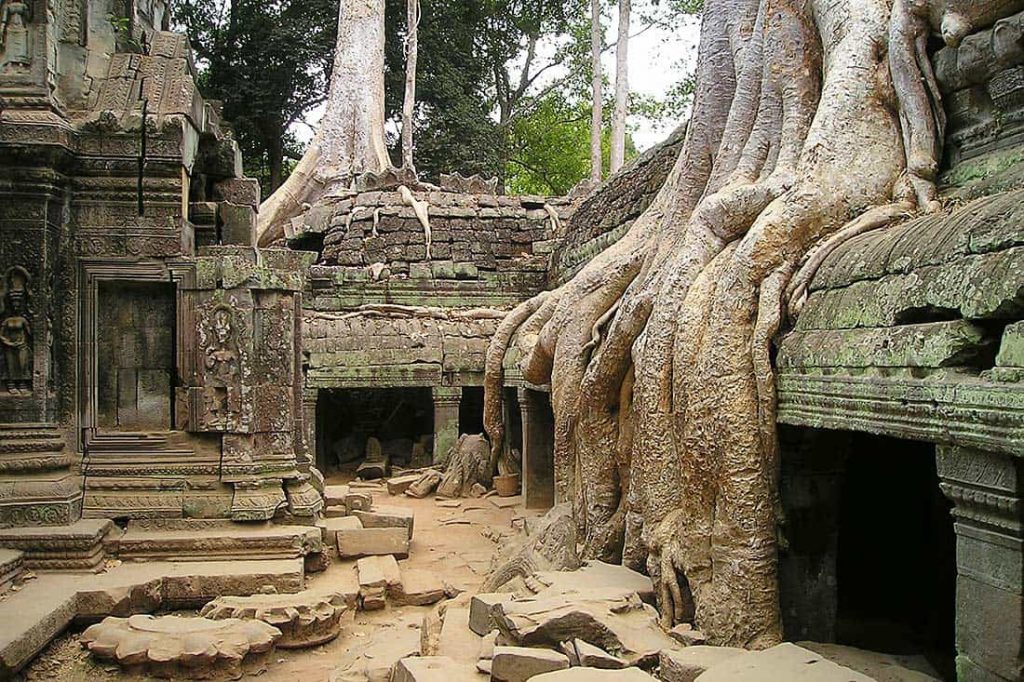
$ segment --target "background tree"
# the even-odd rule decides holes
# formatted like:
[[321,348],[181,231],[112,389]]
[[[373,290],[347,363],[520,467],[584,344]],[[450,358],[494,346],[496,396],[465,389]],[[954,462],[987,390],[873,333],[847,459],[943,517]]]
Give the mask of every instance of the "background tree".
[[603,176],[602,158],[603,94],[603,75],[601,60],[603,41],[602,13],[600,0],[591,0],[591,100],[592,104],[591,121],[591,172],[590,179],[595,182],[600,182]]
[[621,168],[625,160],[625,144],[628,110],[629,88],[629,68],[628,55],[631,21],[631,0],[618,0],[618,34],[616,47],[615,100],[612,121],[610,165],[609,170],[613,174]]
[[266,197],[282,183],[303,150],[294,135],[294,127],[326,98],[334,52],[338,0],[181,0],[175,4],[175,20],[186,32],[200,63],[199,84],[206,96],[223,101],[225,118],[234,126],[248,174],[259,179]]
[[421,15],[419,0],[407,0],[406,35],[404,43],[405,63],[405,86],[401,126],[402,144],[402,167],[414,169],[414,114],[416,98],[416,78],[418,55],[418,32]]

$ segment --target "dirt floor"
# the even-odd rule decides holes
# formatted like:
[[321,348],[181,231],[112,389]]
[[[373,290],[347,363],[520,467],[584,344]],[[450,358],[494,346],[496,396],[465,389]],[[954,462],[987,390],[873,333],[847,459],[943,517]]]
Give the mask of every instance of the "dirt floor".
[[[374,492],[375,504],[412,509],[415,513],[414,535],[409,558],[399,565],[433,571],[441,575],[444,582],[456,588],[471,592],[479,587],[487,573],[496,545],[491,536],[509,532],[525,513],[522,509],[499,509],[488,499],[461,500],[458,507],[443,507],[433,498],[419,500],[403,496],[392,497],[383,489]],[[419,646],[419,629],[423,616],[433,607],[389,607],[373,612],[347,613],[341,636],[324,646],[302,650],[276,650],[267,665],[246,676],[274,682],[328,682],[340,671],[374,665],[376,661],[394,660],[401,654],[415,652]],[[105,682],[109,680],[139,681],[151,678],[124,674],[113,664],[94,662],[79,644],[80,627],[58,638],[34,660],[24,673],[27,680],[57,680],[63,682]],[[353,561],[339,562],[335,556],[325,572],[307,576],[307,587],[327,588],[354,565]],[[333,478],[328,484],[347,482],[342,478]]]

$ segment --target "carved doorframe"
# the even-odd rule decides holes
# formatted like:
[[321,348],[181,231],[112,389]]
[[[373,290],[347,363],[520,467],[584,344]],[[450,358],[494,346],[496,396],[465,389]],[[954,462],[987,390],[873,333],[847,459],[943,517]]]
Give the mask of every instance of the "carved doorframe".
[[[77,361],[78,393],[79,451],[84,451],[97,431],[96,411],[98,399],[97,332],[97,320],[99,283],[112,281],[155,282],[175,284],[175,376],[172,388],[176,387],[187,373],[190,364],[184,330],[192,328],[187,324],[192,318],[192,312],[188,304],[186,291],[195,287],[195,265],[187,261],[163,261],[157,260],[135,261],[112,259],[81,259],[79,265],[81,299],[79,307],[79,352]],[[172,408],[172,428],[175,414]]]

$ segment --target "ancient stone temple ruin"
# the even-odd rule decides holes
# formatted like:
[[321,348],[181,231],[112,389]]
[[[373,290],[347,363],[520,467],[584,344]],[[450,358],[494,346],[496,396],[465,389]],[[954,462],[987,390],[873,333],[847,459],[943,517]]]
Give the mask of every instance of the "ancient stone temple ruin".
[[[113,4],[95,0],[1,0],[0,25],[0,679],[80,679],[114,670],[179,679],[266,673],[265,679],[397,680],[544,679],[785,680],[813,662],[822,680],[1020,680],[1024,674],[1024,165],[1024,15],[1007,10],[928,54],[947,121],[935,213],[901,209],[897,221],[813,251],[791,285],[780,330],[770,338],[778,448],[776,592],[783,639],[747,647],[702,623],[695,567],[671,559],[648,528],[649,558],[631,560],[629,518],[602,552],[591,552],[588,502],[600,497],[564,459],[573,425],[561,419],[555,382],[530,381],[542,324],[511,324],[628,237],[681,173],[672,166],[687,153],[685,126],[597,188],[568,197],[502,196],[494,181],[454,174],[429,185],[404,168],[365,174],[315,197],[266,241],[258,233],[260,186],[244,176],[237,144],[216,103],[202,99],[187,39],[171,30],[165,0]],[[589,363],[620,308],[612,306],[580,342]],[[615,462],[615,484],[627,488],[629,463]],[[301,651],[311,646],[330,653],[314,667]],[[625,492],[609,506],[633,504]]]

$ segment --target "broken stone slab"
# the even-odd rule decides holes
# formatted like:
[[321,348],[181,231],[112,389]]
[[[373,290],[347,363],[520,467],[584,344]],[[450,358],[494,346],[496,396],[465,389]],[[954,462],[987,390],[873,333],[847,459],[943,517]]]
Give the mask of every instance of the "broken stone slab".
[[495,496],[488,498],[491,504],[500,509],[508,509],[524,505],[523,504],[523,498],[521,495],[506,497]]
[[370,556],[358,560],[357,567],[360,590],[360,603],[363,610],[370,611],[384,608],[388,591],[401,581],[398,565],[393,556]]
[[389,495],[395,496],[403,494],[412,485],[421,478],[421,473],[417,473],[411,474],[405,474],[398,476],[394,476],[387,481],[387,488]]
[[402,569],[400,583],[391,592],[392,598],[396,605],[403,606],[424,606],[433,604],[445,598],[445,586],[443,580],[436,572],[419,569]]
[[562,653],[546,649],[522,647],[495,646],[491,664],[491,679],[495,682],[523,682],[541,674],[569,668],[569,659]]
[[681,650],[671,649],[662,650],[659,657],[660,673],[663,682],[693,682],[702,674],[714,666],[738,655],[747,654],[746,650],[740,648],[694,645]]
[[349,514],[353,514],[357,511],[368,511],[373,508],[373,498],[372,494],[368,492],[355,490],[353,488],[345,497],[344,505]]
[[474,666],[459,663],[447,657],[441,656],[424,656],[401,659],[395,667],[391,682],[479,682],[480,678]]
[[686,647],[702,645],[707,642],[707,637],[702,631],[694,629],[689,623],[683,623],[675,626],[668,632],[669,636],[683,646]]
[[644,602],[653,603],[655,597],[653,583],[648,576],[621,565],[610,564],[598,561],[586,561],[579,569],[572,571],[542,571],[534,573],[531,577],[537,583],[545,587],[538,592],[551,595],[600,589],[607,590],[613,589],[625,596],[636,592]]
[[659,627],[656,610],[641,601],[637,595],[623,596],[619,590],[605,589],[541,596],[495,604],[493,613],[497,627],[509,641],[522,646],[558,646],[562,641],[580,639],[623,659],[631,665],[646,665],[656,663],[659,651],[677,646]]
[[358,530],[363,528],[362,522],[357,517],[344,515],[340,517],[330,517],[317,521],[317,526],[321,529],[324,543],[330,546],[337,545],[337,532],[341,530]]
[[796,642],[799,646],[819,654],[836,664],[849,668],[873,678],[878,682],[938,682],[942,676],[922,655],[901,655],[875,652],[837,644],[809,642]]
[[414,522],[414,511],[401,508],[378,506],[371,510],[354,510],[350,512],[361,521],[364,528],[404,528],[410,540],[413,536]]
[[410,543],[407,530],[403,528],[362,528],[339,530],[336,534],[336,543],[339,554],[343,559],[389,554],[403,559],[408,557]]
[[188,618],[176,616],[135,615],[128,618],[110,617],[88,628],[81,636],[80,641],[96,658],[117,662],[126,672],[175,679],[235,679],[263,664],[281,635],[279,629],[259,620]]
[[514,599],[514,595],[507,593],[481,593],[473,596],[470,602],[469,628],[476,634],[482,636],[486,635],[495,628],[492,610],[496,604]]
[[341,632],[341,618],[347,607],[345,597],[342,593],[307,590],[293,594],[258,594],[244,597],[232,596],[221,596],[204,606],[200,613],[202,617],[214,620],[237,619],[254,619],[270,624],[282,632],[276,646],[283,648],[306,648],[320,645],[335,639]]
[[578,666],[593,668],[617,670],[628,667],[628,663],[622,659],[612,655],[600,648],[580,639],[575,639],[572,644],[575,651]]
[[469,606],[468,599],[463,596],[456,600],[446,603],[443,612],[443,622],[438,639],[437,653],[442,656],[446,656],[460,663],[475,664],[479,656],[481,637],[472,632],[468,627],[469,613]]
[[[565,670],[546,673],[534,677],[531,682],[654,682],[655,678],[639,669],[634,667],[618,670],[613,670],[579,667],[575,667]],[[781,682],[772,679],[771,682]],[[763,682],[769,682],[766,678]]]
[[796,682],[874,682],[870,677],[827,660],[824,656],[790,643],[784,643],[765,650],[734,656],[712,667],[698,677],[699,682],[761,682],[765,680],[784,680]]

